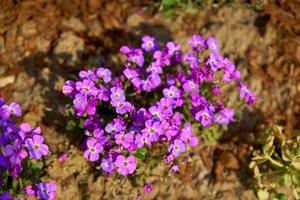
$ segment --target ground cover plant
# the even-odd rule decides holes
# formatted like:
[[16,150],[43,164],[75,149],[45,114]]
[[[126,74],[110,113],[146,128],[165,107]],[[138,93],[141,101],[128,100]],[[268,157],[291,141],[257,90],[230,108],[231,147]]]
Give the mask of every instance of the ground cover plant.
[[159,44],[154,37],[146,36],[142,38],[141,48],[126,46],[121,47],[120,51],[128,58],[123,67],[122,74],[113,74],[109,67],[103,67],[79,72],[79,80],[75,81],[67,80],[63,87],[63,93],[70,98],[70,112],[77,118],[85,136],[82,146],[85,158],[101,167],[102,171],[109,175],[115,172],[125,176],[132,175],[141,185],[145,184],[143,176],[151,174],[151,169],[159,162],[164,160],[168,169],[172,172],[179,172],[181,159],[177,159],[189,148],[197,146],[202,132],[212,127],[220,127],[221,130],[235,120],[234,108],[228,107],[228,93],[239,89],[239,94],[234,103],[235,108],[244,103],[250,105],[254,103],[256,97],[244,83],[239,82],[240,73],[229,59],[220,55],[217,39],[211,37],[206,39],[196,34],[188,41],[191,51],[184,54],[179,44],[172,42],[165,44]]
[[16,118],[21,116],[22,113],[20,105],[14,102],[7,105],[1,97],[0,100],[0,200],[23,199],[26,195],[38,198],[39,199],[54,199],[56,195],[56,186],[54,182],[44,182],[39,179],[42,173],[43,163],[41,159],[49,154],[49,147],[44,142],[44,137],[42,136],[40,127],[32,128],[28,123],[23,123],[18,126],[16,122]]
[[300,140],[299,131],[293,131],[290,137],[285,136],[283,132],[283,128],[275,125],[270,128],[266,128],[262,134],[260,138],[262,146],[261,151],[255,151],[251,162],[250,167],[253,171],[254,177],[255,179],[254,184],[254,188],[256,189],[259,199],[277,199],[281,200],[288,199],[287,195],[283,189],[292,188],[295,200],[300,198],[300,153],[299,155],[300,147]]
[[165,17],[168,18],[174,17],[175,15],[186,11],[187,12],[193,14],[194,14],[200,9],[208,8],[210,8],[208,9],[215,8],[225,5],[230,5],[238,3],[238,0],[222,0],[218,1],[206,0],[163,0],[159,1],[159,8],[162,12]]

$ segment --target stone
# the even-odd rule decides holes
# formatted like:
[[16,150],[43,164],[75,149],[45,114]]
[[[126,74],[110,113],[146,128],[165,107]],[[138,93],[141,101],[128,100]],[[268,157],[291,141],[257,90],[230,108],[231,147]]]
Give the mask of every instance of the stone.
[[15,82],[15,76],[13,75],[9,76],[1,78],[0,79],[0,88],[2,88],[6,86]]
[[90,37],[100,37],[100,36],[103,31],[103,29],[99,22],[99,20],[95,19],[95,20],[88,22],[89,33],[88,33]]
[[75,66],[77,61],[81,58],[81,55],[84,49],[84,43],[83,39],[75,35],[73,32],[69,31],[70,32],[66,32],[62,33],[54,50],[54,55],[59,64],[63,64],[64,63],[68,65],[69,66]]
[[85,29],[87,29],[85,25],[80,19],[73,17],[72,17],[68,19],[64,19],[62,22],[62,26],[68,28],[69,28],[75,31],[76,32],[83,32],[87,30]]
[[6,48],[5,49],[5,44],[4,37],[1,37],[0,35],[0,54],[5,52]]
[[33,21],[29,21],[25,23],[21,26],[21,34],[25,37],[31,37],[37,34],[36,23]]
[[50,40],[44,39],[46,38],[38,37],[37,36],[36,42],[37,50],[43,52],[48,52],[50,45]]

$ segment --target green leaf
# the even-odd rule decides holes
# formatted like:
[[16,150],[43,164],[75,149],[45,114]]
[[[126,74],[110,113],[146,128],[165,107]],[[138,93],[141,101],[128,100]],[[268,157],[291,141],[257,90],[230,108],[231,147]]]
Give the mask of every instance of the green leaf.
[[281,193],[278,195],[278,199],[281,200],[287,200],[287,196],[285,194]]
[[295,156],[300,157],[300,148],[296,148],[294,151]]
[[187,3],[187,1],[185,0],[177,0],[178,5],[181,7],[185,7]]
[[145,159],[146,157],[147,152],[148,152],[146,148],[140,148],[136,149],[136,151],[134,152],[134,156],[141,159]]
[[75,129],[76,125],[77,124],[73,121],[71,120],[69,121],[68,121],[65,128],[67,131],[71,131]]
[[286,186],[288,182],[288,179],[286,175],[282,177],[279,179],[279,184],[282,186]]
[[261,189],[257,192],[258,199],[259,198],[261,200],[267,200],[269,197],[269,192],[267,190]]
[[270,128],[265,128],[264,130],[264,134],[269,135],[270,131]]
[[167,9],[169,10],[164,10],[163,15],[165,18],[172,18],[174,15],[174,10],[172,9]]
[[148,152],[146,148],[139,148],[135,151],[137,152],[145,154]]
[[135,154],[134,152],[134,155],[135,157],[140,159],[144,159],[146,157],[144,155],[136,152]]
[[293,184],[298,185],[300,184],[300,182],[299,177],[295,174],[292,175],[292,180]]
[[41,170],[43,167],[43,162],[37,162],[33,164],[32,165],[32,169],[35,170]]
[[198,9],[197,8],[194,4],[190,4],[187,9],[187,12],[193,15],[197,13]]
[[268,145],[264,145],[262,149],[263,153],[267,153],[270,149],[271,147],[267,144]]
[[163,6],[170,7],[176,5],[177,1],[178,0],[162,0],[162,2],[161,2]]

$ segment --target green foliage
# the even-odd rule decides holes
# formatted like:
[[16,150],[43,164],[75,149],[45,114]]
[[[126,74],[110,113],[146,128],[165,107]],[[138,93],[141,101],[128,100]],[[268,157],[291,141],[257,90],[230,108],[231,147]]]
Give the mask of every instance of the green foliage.
[[174,16],[180,12],[187,12],[191,14],[196,14],[199,9],[208,8],[216,8],[227,4],[228,5],[234,4],[239,2],[239,0],[161,0],[160,5],[160,10],[162,11],[165,18],[170,18]]
[[134,152],[134,156],[140,159],[145,159],[147,154],[147,149],[145,148],[140,148],[136,149],[136,151]]
[[[40,182],[40,178],[43,172],[43,169],[44,165],[43,161],[29,160],[27,157],[24,161],[23,166],[23,170],[19,177],[15,178],[15,179],[10,176],[9,172],[6,171],[5,174],[1,174],[4,179],[4,183],[5,184],[0,187],[0,194],[5,191],[9,191],[12,196],[16,197],[20,197],[24,196],[24,187],[32,184]],[[2,171],[0,171],[0,173],[2,173]]]
[[296,199],[300,199],[299,193],[300,191],[300,156],[299,152],[300,146],[300,134],[296,131],[288,138],[283,134],[282,127],[278,126],[274,126],[269,129],[265,129],[261,136],[260,141],[262,145],[261,151],[254,152],[254,155],[250,164],[250,169],[252,169],[254,174],[255,184],[255,188],[257,192],[259,199],[273,199],[284,200],[288,198],[285,194],[278,192],[283,189],[287,189],[291,188],[293,192]]

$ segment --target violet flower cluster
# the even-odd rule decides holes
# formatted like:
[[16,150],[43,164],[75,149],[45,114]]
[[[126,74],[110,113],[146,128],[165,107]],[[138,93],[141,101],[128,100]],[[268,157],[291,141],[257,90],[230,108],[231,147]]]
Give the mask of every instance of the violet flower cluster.
[[[8,106],[0,96],[0,199],[13,199],[10,193],[5,189],[11,189],[7,180],[11,178],[16,181],[18,178],[22,179],[22,174],[27,173],[24,168],[25,162],[30,160],[29,158],[37,160],[41,159],[49,154],[49,148],[44,142],[44,138],[41,134],[41,129],[38,127],[33,129],[28,123],[22,123],[19,127],[14,120],[16,117],[20,117],[22,113],[20,105],[16,103],[11,103]],[[52,198],[44,198],[45,196],[41,195],[36,195],[40,199],[54,199]],[[44,193],[48,191],[43,189]],[[45,184],[47,183],[41,183],[38,185]],[[37,186],[37,194],[39,190]]]
[[238,83],[240,73],[229,59],[221,56],[216,39],[211,37],[206,40],[201,35],[194,35],[187,43],[192,48],[190,52],[183,54],[180,45],[173,42],[169,42],[161,48],[155,38],[148,36],[143,36],[141,48],[136,48],[124,45],[120,50],[127,58],[122,75],[114,76],[109,68],[100,67],[94,70],[81,71],[79,74],[80,80],[76,81],[66,81],[63,87],[63,93],[71,98],[76,116],[83,120],[84,133],[86,137],[84,144],[84,155],[88,160],[98,163],[105,173],[111,174],[115,171],[123,175],[133,174],[137,167],[137,159],[133,154],[140,148],[150,149],[154,144],[162,144],[166,146],[165,158],[166,162],[172,165],[171,170],[175,172],[179,170],[178,166],[174,165],[174,159],[186,151],[187,146],[194,147],[198,145],[198,138],[193,131],[193,125],[197,124],[204,128],[211,126],[212,124],[227,125],[234,120],[234,109],[225,106],[225,102],[215,102],[214,98],[222,95],[222,86],[233,83],[237,85],[240,90],[240,98],[249,105],[253,104],[256,97],[244,83]]

